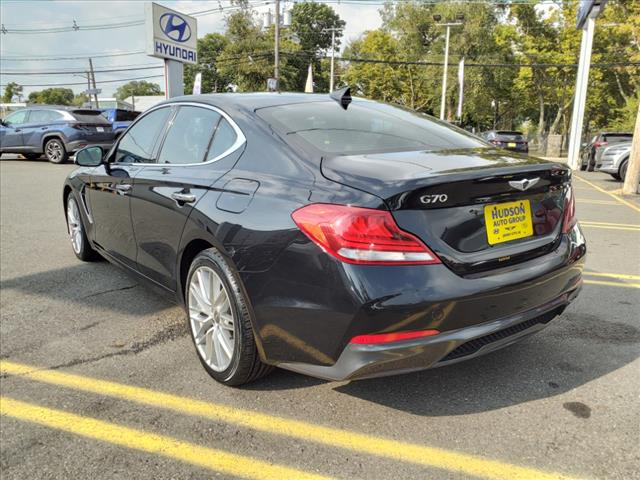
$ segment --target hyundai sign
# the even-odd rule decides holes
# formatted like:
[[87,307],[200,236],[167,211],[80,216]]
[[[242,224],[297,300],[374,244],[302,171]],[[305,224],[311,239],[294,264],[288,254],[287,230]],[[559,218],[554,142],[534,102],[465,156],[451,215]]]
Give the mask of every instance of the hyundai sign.
[[185,15],[155,3],[147,3],[146,8],[147,53],[152,56],[179,61],[179,62],[193,64],[197,63],[197,20],[193,17]]

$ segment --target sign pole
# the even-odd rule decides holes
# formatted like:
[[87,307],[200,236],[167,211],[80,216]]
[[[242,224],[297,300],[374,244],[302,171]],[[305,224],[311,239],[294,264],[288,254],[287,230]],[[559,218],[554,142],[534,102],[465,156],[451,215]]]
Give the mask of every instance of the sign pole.
[[167,99],[184,95],[183,67],[183,63],[175,60],[167,59],[164,60],[165,80],[165,97]]
[[590,15],[583,28],[580,57],[579,62],[576,81],[576,85],[572,115],[568,156],[568,165],[575,170],[580,168],[580,160],[579,156],[581,144],[584,116],[587,88],[590,67],[593,38],[595,27],[595,17]]

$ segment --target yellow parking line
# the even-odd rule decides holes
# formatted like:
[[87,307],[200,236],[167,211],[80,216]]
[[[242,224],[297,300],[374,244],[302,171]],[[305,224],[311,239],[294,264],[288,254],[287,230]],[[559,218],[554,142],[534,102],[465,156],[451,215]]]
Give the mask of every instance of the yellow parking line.
[[625,227],[629,227],[640,228],[640,224],[631,224],[619,223],[603,222],[587,220],[580,220],[581,223],[586,223],[598,225],[616,226]]
[[318,480],[330,478],[295,469],[276,465],[243,456],[182,441],[172,437],[151,433],[58,410],[43,407],[23,402],[7,397],[0,397],[0,413],[13,418],[34,423],[59,430],[132,449],[163,456],[223,473],[244,478],[279,480],[288,478]]
[[602,200],[586,199],[582,199],[578,198],[576,199],[578,203],[579,204],[584,203],[591,204],[612,205],[616,206],[620,206],[621,205],[617,202],[610,200]]
[[638,212],[640,212],[640,207],[637,206],[629,202],[606,190],[579,176],[574,174],[573,176],[579,180],[583,182],[597,190],[611,197],[618,202],[627,206],[633,209]]
[[336,428],[326,427],[249,410],[245,410],[197,400],[143,388],[66,373],[47,370],[35,370],[32,366],[6,361],[0,361],[0,370],[3,374],[20,375],[32,380],[117,398],[171,411],[229,423],[264,432],[346,449],[363,453],[461,473],[489,479],[518,479],[555,480],[569,478],[558,473],[547,472],[439,448],[431,447],[348,431]]
[[624,226],[604,225],[594,224],[590,222],[580,222],[580,226],[585,228],[606,229],[614,230],[631,231],[640,232],[640,227],[634,226]]
[[589,280],[583,280],[584,284],[610,286],[628,288],[640,288],[640,283],[631,283],[611,282],[607,281]]
[[619,279],[626,280],[640,280],[640,275],[624,274],[611,273],[591,272],[585,271],[582,273],[586,276],[590,276],[603,277]]

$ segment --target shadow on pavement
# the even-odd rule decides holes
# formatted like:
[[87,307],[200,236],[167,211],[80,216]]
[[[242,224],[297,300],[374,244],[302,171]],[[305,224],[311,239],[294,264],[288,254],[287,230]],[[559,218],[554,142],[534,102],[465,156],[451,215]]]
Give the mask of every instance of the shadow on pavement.
[[8,289],[18,290],[27,295],[36,297],[41,296],[60,301],[80,304],[101,310],[108,310],[142,316],[158,312],[176,305],[169,300],[166,291],[161,294],[145,285],[138,284],[136,280],[123,271],[105,261],[76,265],[69,267],[51,270],[8,279],[3,279],[0,283],[0,289],[4,292]]

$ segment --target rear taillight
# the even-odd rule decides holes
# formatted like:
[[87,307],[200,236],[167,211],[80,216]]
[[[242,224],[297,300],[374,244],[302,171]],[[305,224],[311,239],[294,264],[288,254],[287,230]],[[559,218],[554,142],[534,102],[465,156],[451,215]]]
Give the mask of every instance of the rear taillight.
[[387,265],[399,265],[436,264],[441,262],[437,256],[415,236],[400,229],[389,211],[329,204],[310,204],[293,212],[292,217],[302,232],[326,252],[344,262],[356,264]]
[[569,233],[575,225],[577,221],[575,213],[575,199],[572,187],[569,185],[565,198],[562,232],[565,233]]
[[595,148],[599,148],[603,146],[605,146],[609,143],[606,141],[597,141],[593,144]]
[[490,140],[490,144],[491,143],[494,145],[499,145],[502,143],[498,140]]
[[419,331],[397,332],[393,333],[371,334],[359,335],[352,338],[350,342],[352,344],[383,344],[426,337],[436,335],[440,333],[438,330],[421,330]]

